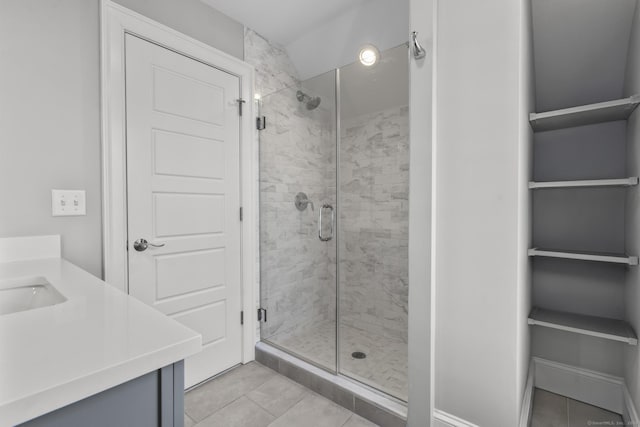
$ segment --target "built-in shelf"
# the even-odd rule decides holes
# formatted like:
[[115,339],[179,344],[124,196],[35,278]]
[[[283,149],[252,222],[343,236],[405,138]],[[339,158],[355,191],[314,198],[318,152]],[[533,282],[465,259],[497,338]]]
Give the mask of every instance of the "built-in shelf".
[[549,310],[538,308],[533,308],[528,319],[529,324],[561,330],[591,336],[627,343],[631,345],[637,345],[638,342],[637,337],[633,329],[626,321],[578,314]]
[[614,179],[588,180],[558,181],[539,182],[533,181],[529,182],[529,188],[532,189],[561,188],[568,188],[581,187],[585,188],[592,187],[625,187],[638,185],[639,179],[638,177],[628,177],[630,178]]
[[626,120],[640,103],[640,95],[635,95],[628,98],[586,105],[557,110],[539,113],[530,113],[530,122],[533,130],[537,132],[566,128],[619,120]]
[[564,251],[533,248],[528,250],[528,256],[537,256],[559,258],[590,261],[614,263],[631,265],[635,266],[638,265],[638,256],[631,256],[615,254],[597,253],[574,251]]

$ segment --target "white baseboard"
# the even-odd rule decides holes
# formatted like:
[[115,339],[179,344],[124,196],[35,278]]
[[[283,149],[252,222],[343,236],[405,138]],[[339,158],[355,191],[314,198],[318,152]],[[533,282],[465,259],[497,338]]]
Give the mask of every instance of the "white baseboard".
[[433,413],[434,427],[479,427],[477,425],[467,421],[445,412],[437,409],[435,409]]
[[635,405],[627,387],[626,384],[623,384],[624,413],[622,414],[625,425],[632,426],[640,426],[640,419],[637,412]]
[[621,414],[623,414],[625,406],[624,392],[625,386],[622,378],[582,368],[534,357],[535,387],[558,394]]
[[[622,415],[625,425],[640,426],[640,417],[623,378],[540,358],[533,357],[529,368],[529,372],[524,392],[519,427],[528,427],[533,407],[534,388],[538,388],[596,406]],[[433,427],[478,427],[477,425],[443,411],[435,409],[433,413]]]
[[533,400],[535,384],[535,364],[533,360],[531,360],[524,392],[520,418],[519,423],[519,427],[528,427],[532,412],[533,408]]

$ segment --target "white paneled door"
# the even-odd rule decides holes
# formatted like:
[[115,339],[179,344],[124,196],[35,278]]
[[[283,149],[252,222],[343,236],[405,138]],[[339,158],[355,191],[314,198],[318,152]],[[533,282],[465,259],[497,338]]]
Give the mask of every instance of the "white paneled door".
[[186,360],[185,386],[189,387],[241,362],[242,346],[241,313],[240,183],[239,144],[239,78],[205,64],[131,35],[126,35],[126,108],[129,293],[202,334],[204,351]]

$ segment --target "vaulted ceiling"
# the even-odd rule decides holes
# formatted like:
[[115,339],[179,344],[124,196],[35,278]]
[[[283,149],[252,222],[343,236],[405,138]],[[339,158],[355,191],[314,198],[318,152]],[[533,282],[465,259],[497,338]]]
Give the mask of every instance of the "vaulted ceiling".
[[263,36],[282,45],[287,45],[306,33],[332,20],[345,11],[353,7],[367,2],[367,0],[274,0],[267,1],[262,0],[201,0],[209,5],[258,32]]

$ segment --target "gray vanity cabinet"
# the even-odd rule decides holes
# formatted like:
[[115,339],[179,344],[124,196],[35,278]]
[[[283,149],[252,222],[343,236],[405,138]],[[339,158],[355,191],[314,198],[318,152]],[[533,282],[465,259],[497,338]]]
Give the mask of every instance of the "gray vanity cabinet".
[[154,371],[64,407],[19,425],[23,427],[169,427],[184,427],[184,362],[180,361],[176,363]]

